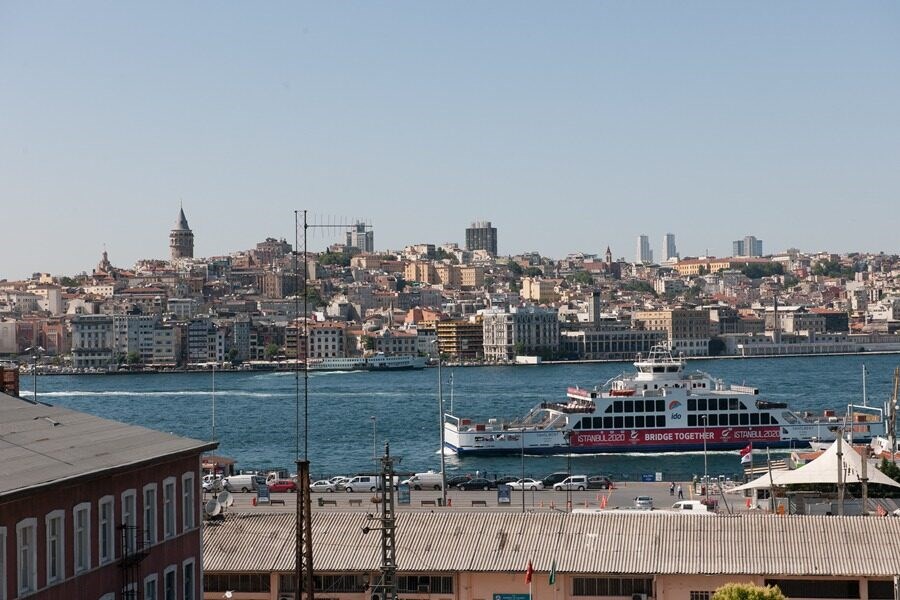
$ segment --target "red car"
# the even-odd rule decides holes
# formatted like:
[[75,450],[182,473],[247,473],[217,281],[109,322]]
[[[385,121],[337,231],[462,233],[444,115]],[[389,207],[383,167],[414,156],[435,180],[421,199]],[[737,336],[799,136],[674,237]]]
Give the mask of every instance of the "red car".
[[276,480],[268,486],[270,491],[274,493],[279,492],[296,492],[297,488],[296,483],[292,480]]

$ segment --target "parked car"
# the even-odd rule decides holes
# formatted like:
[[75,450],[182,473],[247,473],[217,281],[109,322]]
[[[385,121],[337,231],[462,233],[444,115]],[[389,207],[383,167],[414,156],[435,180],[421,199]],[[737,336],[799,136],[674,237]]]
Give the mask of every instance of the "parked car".
[[246,493],[251,491],[255,491],[259,486],[265,484],[265,476],[254,474],[239,474],[227,477],[222,480],[222,485],[225,490],[233,493],[238,491]]
[[204,492],[216,492],[222,490],[222,475],[218,474],[215,475],[211,474],[207,474],[203,476],[201,485]]
[[600,475],[596,475],[588,477],[588,489],[615,489],[615,484],[609,477]]
[[519,478],[510,476],[505,476],[499,478],[495,480],[496,486],[503,485],[507,485],[513,482],[517,482]]
[[319,480],[310,484],[310,492],[333,492],[337,489],[336,484],[329,480]]
[[511,490],[522,490],[523,488],[528,491],[544,490],[544,485],[541,481],[527,478],[512,482],[508,484]]
[[634,500],[634,508],[641,510],[653,510],[653,501],[652,497],[648,496],[637,496]]
[[692,512],[698,514],[714,514],[708,508],[706,504],[702,501],[696,500],[681,500],[672,505],[672,510],[679,512]]
[[289,492],[296,492],[297,488],[296,483],[290,479],[277,479],[268,484],[269,491],[278,493]]
[[428,489],[429,490],[441,490],[442,476],[440,472],[428,471],[427,472],[417,473],[402,482],[410,486],[411,489],[418,490]]
[[573,475],[568,477],[561,482],[554,484],[553,487],[554,491],[573,490],[582,491],[588,488],[588,479],[586,475]]
[[568,472],[557,472],[549,475],[543,478],[542,481],[544,488],[552,488],[554,484],[559,483],[565,479],[570,475]]
[[448,476],[446,483],[448,488],[452,488],[456,487],[460,484],[465,482],[471,479],[471,476],[467,475],[455,475],[453,476]]
[[484,478],[474,478],[466,481],[456,486],[458,490],[487,490],[496,488],[496,484],[494,482]]

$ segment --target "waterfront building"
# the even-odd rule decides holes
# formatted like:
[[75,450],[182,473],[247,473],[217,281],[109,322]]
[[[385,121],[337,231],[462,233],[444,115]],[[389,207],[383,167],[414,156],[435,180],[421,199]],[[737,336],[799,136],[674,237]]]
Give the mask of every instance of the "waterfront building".
[[649,236],[642,234],[637,237],[635,261],[638,264],[649,264],[653,262],[653,256],[649,241]]
[[647,354],[653,346],[667,342],[666,332],[633,329],[626,323],[620,326],[608,325],[600,328],[565,330],[560,332],[560,354],[565,357],[582,360],[633,360],[640,354]]
[[331,322],[308,324],[308,332],[309,338],[307,346],[307,357],[314,358],[348,357],[346,337],[347,327],[345,323]]
[[153,328],[152,355],[149,363],[155,366],[168,366],[173,367],[179,365],[181,342],[180,333],[182,329],[166,324],[159,324]]
[[160,323],[160,317],[156,315],[127,314],[123,315],[113,315],[114,345],[114,353],[118,356],[125,357],[130,354],[137,355],[142,363],[149,363],[153,361],[154,355],[154,330]]
[[440,321],[436,322],[436,328],[439,348],[441,354],[456,360],[476,360],[483,357],[483,326],[479,320],[458,319]]
[[741,240],[737,240],[733,242],[733,250],[732,255],[735,257],[759,257],[763,256],[763,242],[752,235],[748,235]]
[[531,306],[513,307],[506,311],[493,309],[482,312],[483,338],[484,360],[505,362],[512,360],[517,356],[534,355],[555,355],[559,349],[560,330],[557,310]]
[[675,239],[675,235],[671,233],[667,233],[663,235],[662,254],[662,262],[670,262],[677,261],[679,257],[676,247]]
[[0,480],[0,599],[18,598],[51,599],[175,598],[198,600],[202,593],[202,562],[200,494],[200,454],[218,447],[216,443],[193,440],[88,415],[56,406],[37,404],[0,393],[0,461],[4,466],[4,476]]
[[186,342],[185,347],[187,363],[194,364],[225,361],[225,331],[219,328],[207,317],[196,317],[189,322],[186,329]]
[[[400,599],[469,600],[508,598],[702,600],[710,599],[717,588],[731,582],[778,586],[790,598],[852,598],[872,600],[893,598],[894,574],[900,571],[900,552],[896,552],[900,535],[900,519],[875,517],[746,515],[738,516],[700,516],[661,511],[608,511],[604,514],[536,513],[409,510],[396,523],[398,541],[396,584]],[[294,597],[294,547],[296,519],[292,514],[238,514],[204,530],[205,598],[218,600],[228,591],[245,600],[275,600]],[[313,512],[312,532],[315,560],[314,584],[317,595],[336,600],[361,600],[378,580],[383,539],[364,511],[317,511]],[[884,552],[872,552],[872,540],[879,540]],[[268,540],[269,552],[260,552],[259,540]],[[535,570],[529,582],[524,575],[529,564]]]
[[180,209],[178,218],[175,227],[170,231],[169,240],[171,260],[174,262],[180,259],[187,258],[193,258],[194,254],[194,235],[189,226],[182,208]]
[[364,253],[374,253],[374,233],[370,225],[363,222],[357,222],[346,231],[346,245],[347,249],[355,248]]
[[666,309],[664,310],[635,312],[632,317],[635,326],[650,331],[664,331],[669,346],[675,355],[682,354],[686,356],[707,356],[709,351],[710,331],[709,311],[701,310],[677,309]]
[[498,252],[497,233],[497,228],[493,227],[490,221],[477,221],[472,223],[470,227],[466,229],[465,235],[466,239],[466,250],[471,251],[482,250],[486,251],[492,256],[497,256]]
[[113,318],[108,315],[77,315],[71,320],[72,340],[72,363],[74,368],[106,368],[113,363],[114,353],[114,335]]
[[400,330],[384,329],[372,335],[373,341],[373,350],[389,356],[419,356],[419,336],[415,330],[404,331]]

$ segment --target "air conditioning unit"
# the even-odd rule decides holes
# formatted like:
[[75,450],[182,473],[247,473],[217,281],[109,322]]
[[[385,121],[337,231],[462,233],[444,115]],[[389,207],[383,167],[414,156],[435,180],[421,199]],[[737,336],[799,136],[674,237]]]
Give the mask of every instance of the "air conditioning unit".
[[632,599],[633,600],[647,600],[649,596],[645,593],[633,593],[631,597]]
[[418,585],[417,587],[417,591],[418,593],[429,594],[430,592],[430,586],[426,584],[422,585]]

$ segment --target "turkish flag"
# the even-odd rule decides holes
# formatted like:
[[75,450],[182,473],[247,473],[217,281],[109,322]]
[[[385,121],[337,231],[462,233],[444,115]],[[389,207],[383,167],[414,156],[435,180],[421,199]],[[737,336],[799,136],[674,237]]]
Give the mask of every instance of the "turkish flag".
[[526,584],[531,584],[534,570],[531,559],[529,561],[527,567],[525,571],[525,580]]

